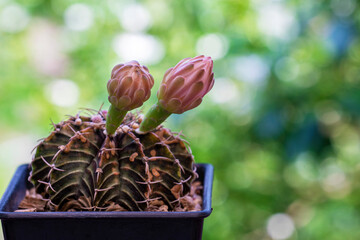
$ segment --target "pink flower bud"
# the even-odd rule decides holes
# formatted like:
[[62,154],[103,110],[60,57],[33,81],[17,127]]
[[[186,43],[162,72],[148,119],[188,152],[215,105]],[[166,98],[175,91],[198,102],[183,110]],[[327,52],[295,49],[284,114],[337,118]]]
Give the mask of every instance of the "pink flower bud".
[[159,90],[157,96],[162,107],[169,112],[179,114],[196,107],[202,102],[204,95],[210,91],[214,84],[213,63],[211,57],[206,57],[202,55],[192,58],[186,58],[179,62],[175,67],[168,69],[165,74]]
[[111,77],[107,84],[107,88],[109,95],[108,99],[111,104],[119,110],[123,110],[128,111],[136,108],[141,106],[145,101],[149,99],[154,82],[153,78],[149,72],[146,66],[142,66],[136,61],[131,61],[124,64],[119,64],[115,66],[112,70]]

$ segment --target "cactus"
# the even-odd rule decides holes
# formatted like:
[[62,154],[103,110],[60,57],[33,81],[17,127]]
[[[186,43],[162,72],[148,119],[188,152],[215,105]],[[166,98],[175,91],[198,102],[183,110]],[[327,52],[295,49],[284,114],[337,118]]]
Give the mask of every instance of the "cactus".
[[[162,117],[151,115],[145,119],[140,115],[126,112],[141,105],[149,98],[153,80],[146,67],[140,66],[138,62],[133,61],[122,65],[115,66],[108,84],[109,100],[111,104],[109,111],[99,111],[90,117],[80,116],[79,114],[57,124],[53,124],[54,128],[50,135],[39,143],[31,165],[32,170],[29,178],[34,185],[37,193],[47,200],[47,210],[64,211],[93,211],[116,210],[142,211],[151,209],[152,204],[165,204],[170,210],[176,209],[190,192],[191,184],[197,175],[193,165],[194,160],[187,142],[181,138],[181,134],[174,133],[162,126],[158,126],[161,122]],[[192,100],[186,95],[187,102],[184,111],[189,109],[195,104],[190,101],[196,102],[210,89],[213,81],[212,69],[212,60],[211,68],[201,74],[208,73],[208,79],[202,79],[206,85],[205,93],[197,91],[196,95]],[[147,131],[139,130],[139,126],[145,125]],[[194,93],[193,89],[187,92]],[[206,61],[204,66],[209,66]]]

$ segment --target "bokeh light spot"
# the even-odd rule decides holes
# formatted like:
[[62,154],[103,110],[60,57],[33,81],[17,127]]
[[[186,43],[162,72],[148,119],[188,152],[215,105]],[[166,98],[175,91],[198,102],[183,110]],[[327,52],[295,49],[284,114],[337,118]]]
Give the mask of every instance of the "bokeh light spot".
[[266,36],[276,38],[280,40],[290,40],[298,34],[298,28],[295,20],[294,13],[289,9],[283,5],[279,3],[273,3],[271,4],[265,4],[260,6],[258,10],[258,18],[257,25],[259,30]]
[[335,14],[336,15],[340,17],[346,17],[352,14],[354,11],[356,7],[356,2],[353,0],[332,0],[330,5],[332,9]]
[[342,118],[342,113],[338,105],[335,101],[323,101],[318,103],[317,103],[315,107],[315,113],[318,120],[322,123],[329,126],[334,125],[340,122]]
[[142,64],[147,64],[149,65],[156,64],[162,60],[165,54],[165,50],[163,44],[155,37],[151,35],[139,33],[124,33],[116,36],[113,41],[113,48],[116,53],[122,61],[126,61],[137,60]]
[[335,164],[327,166],[323,169],[324,175],[322,182],[322,186],[324,190],[329,196],[329,197],[338,199],[346,196],[350,193],[351,189],[351,187],[347,177],[345,173],[340,167]]
[[255,85],[262,85],[266,80],[268,76],[269,72],[269,67],[267,63],[264,59],[257,55],[252,54],[254,55],[240,56],[234,59],[232,69],[234,70],[234,74],[236,78],[247,83],[249,83]]
[[30,20],[30,17],[28,13],[24,8],[19,5],[15,4],[11,4],[4,7],[0,13],[0,29],[5,32],[12,33],[14,33],[22,31],[28,24]]
[[123,28],[128,31],[133,32],[138,32],[145,31],[150,27],[152,23],[152,19],[150,13],[142,4],[136,3],[135,3],[125,6],[119,17],[120,22]]
[[294,223],[292,219],[289,215],[281,213],[277,213],[279,214],[275,214],[270,217],[267,223],[267,231],[271,238],[278,240],[284,239],[288,238],[294,233],[295,229]]
[[296,159],[295,163],[295,167],[298,175],[304,180],[311,182],[313,182],[317,180],[317,170],[314,163],[315,161],[314,157],[308,152],[304,152],[300,154],[299,155]]
[[196,44],[196,51],[198,55],[204,55],[211,56],[213,60],[215,60],[223,58],[227,53],[229,46],[229,44],[227,39],[224,35],[218,34],[213,34],[215,33],[211,34],[208,34],[203,36],[199,38]]
[[[6,161],[2,162],[2,164],[17,165],[25,162],[29,162],[31,158],[31,151],[33,147],[36,143],[36,136],[24,134],[22,133],[14,133],[14,136],[5,140],[5,141],[0,142],[0,150],[3,154],[4,159],[11,159],[11,161]],[[21,146],[21,149],[19,149],[19,146]]]
[[49,97],[50,101],[54,104],[58,106],[65,107],[69,107],[74,105],[78,102],[80,91],[79,93],[79,88],[77,84],[70,80],[64,79],[57,79],[59,80],[55,80],[49,84],[46,88],[46,93]]
[[296,201],[290,205],[287,211],[294,221],[297,227],[303,227],[310,223],[315,214],[314,208],[306,202],[299,200]]
[[83,31],[87,30],[93,25],[94,17],[93,11],[90,6],[81,3],[77,3],[70,6],[65,10],[64,17],[65,24],[68,29],[76,31]]
[[29,57],[31,64],[33,64],[36,70],[41,73],[47,75],[54,77],[61,76],[65,72],[68,65],[68,60],[67,56],[63,52],[63,48],[60,36],[61,34],[59,27],[45,19],[35,21],[31,26],[27,34],[27,48],[29,53]]
[[230,80],[225,78],[216,78],[216,80],[213,88],[209,95],[214,102],[220,104],[232,102],[236,100],[239,94],[238,93],[236,85]]

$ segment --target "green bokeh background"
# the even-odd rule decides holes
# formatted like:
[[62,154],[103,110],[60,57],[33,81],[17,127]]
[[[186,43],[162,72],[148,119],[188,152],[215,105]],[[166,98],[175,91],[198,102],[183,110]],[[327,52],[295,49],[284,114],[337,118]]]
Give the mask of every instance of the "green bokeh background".
[[[0,0],[0,196],[4,191],[17,166],[31,161],[30,151],[36,145],[36,141],[50,132],[50,119],[57,122],[65,118],[65,114],[76,114],[81,107],[98,109],[104,102],[104,108],[108,108],[106,85],[112,66],[126,59],[114,50],[114,38],[127,32],[153,37],[162,45],[164,52],[156,61],[150,58],[148,66],[156,81],[150,100],[142,107],[146,111],[156,100],[156,90],[164,72],[183,58],[202,54],[215,54],[214,68],[216,84],[201,106],[182,115],[174,115],[164,124],[177,132],[182,130],[191,144],[196,161],[214,164],[213,214],[205,220],[203,239],[360,239],[360,159],[360,71],[359,4],[354,0],[276,0],[169,0],[126,1],[20,0]],[[76,32],[66,20],[66,11],[77,2],[91,10],[93,22],[86,30]],[[129,4],[138,4],[150,17],[151,24],[137,33],[125,26],[122,17]],[[71,104],[64,106],[50,97],[57,92],[51,87],[60,79],[68,79],[78,89],[79,97]],[[280,213],[289,217],[285,223],[280,223],[285,229],[275,230],[268,220]],[[46,68],[47,63],[56,70]],[[136,14],[127,17],[137,18]]]

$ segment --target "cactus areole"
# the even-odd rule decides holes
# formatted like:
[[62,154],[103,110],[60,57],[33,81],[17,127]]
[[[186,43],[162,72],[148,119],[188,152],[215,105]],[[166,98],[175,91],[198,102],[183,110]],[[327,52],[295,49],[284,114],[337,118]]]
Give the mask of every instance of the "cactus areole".
[[180,61],[174,68],[170,68],[165,74],[157,95],[158,101],[144,116],[127,112],[143,105],[145,101],[149,99],[154,80],[147,68],[134,61],[117,65],[112,70],[111,77],[107,85],[109,96],[110,107],[108,111],[96,111],[90,116],[77,115],[54,125],[54,129],[49,136],[41,141],[37,147],[31,166],[32,170],[29,178],[34,185],[37,193],[47,200],[46,208],[50,211],[94,211],[117,210],[140,211],[149,210],[153,204],[162,204],[170,210],[175,210],[189,194],[192,182],[197,177],[193,156],[187,142],[181,138],[181,134],[174,133],[159,125],[173,113],[179,114],[196,107],[200,104],[205,94],[212,88],[214,81],[212,70],[213,64],[210,57],[199,56]]

